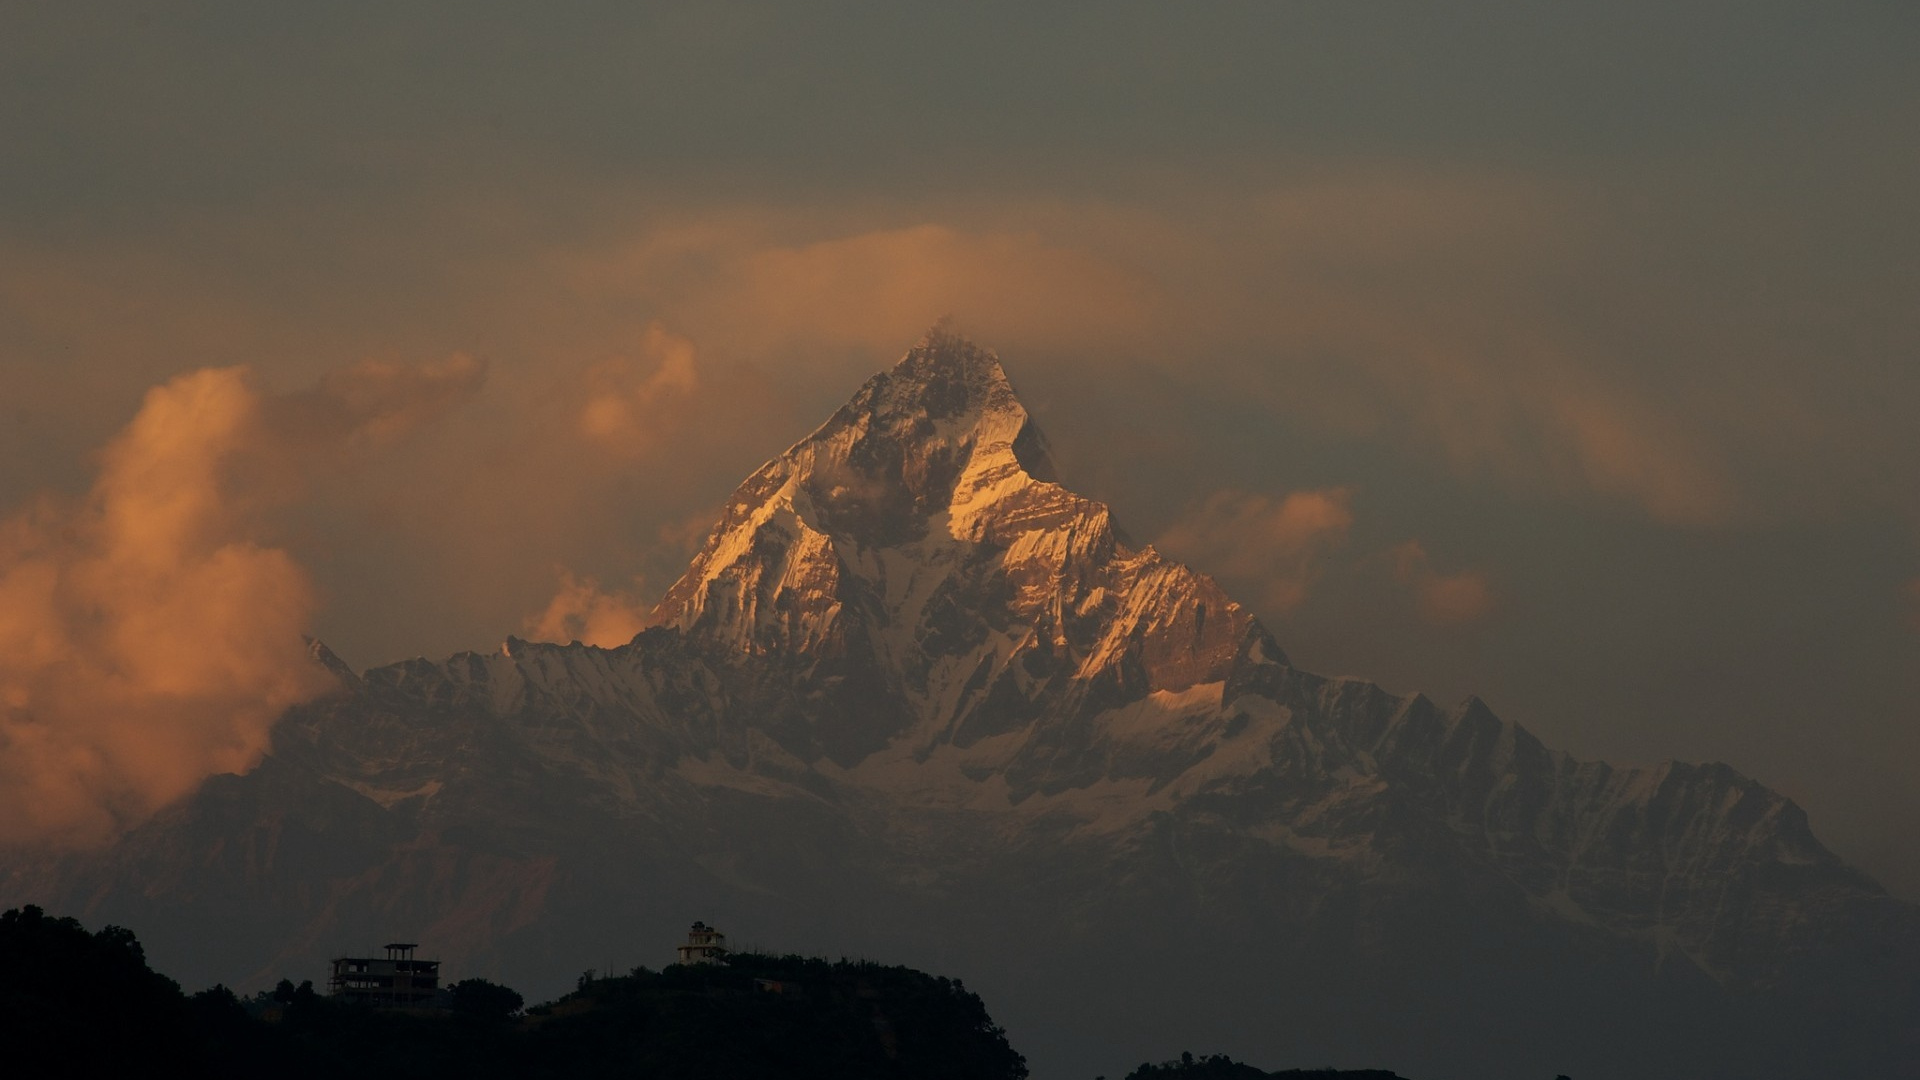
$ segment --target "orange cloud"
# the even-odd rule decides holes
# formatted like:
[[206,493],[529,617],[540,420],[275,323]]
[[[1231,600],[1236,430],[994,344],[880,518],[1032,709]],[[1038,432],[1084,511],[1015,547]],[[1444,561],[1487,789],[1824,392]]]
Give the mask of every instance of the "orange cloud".
[[323,375],[314,391],[286,398],[289,405],[300,404],[321,412],[332,427],[331,438],[353,448],[389,446],[443,416],[480,390],[489,369],[486,361],[460,352],[436,361],[409,364],[370,358]]
[[620,358],[596,366],[586,374],[592,389],[579,417],[579,429],[588,439],[631,454],[638,454],[656,445],[663,430],[670,427],[689,396],[699,387],[695,346],[689,339],[670,333],[658,321],[649,324],[644,334],[639,358]]
[[209,774],[247,770],[266,752],[272,723],[286,708],[328,689],[332,679],[312,660],[305,636],[318,605],[310,577],[288,551],[262,541],[311,476],[337,463],[344,452],[390,444],[477,390],[486,369],[478,360],[460,356],[419,366],[368,361],[328,375],[314,389],[274,397],[257,392],[244,368],[202,369],[150,389],[135,417],[100,453],[97,477],[84,499],[41,498],[0,524],[0,842],[87,844],[102,841],[191,790]]
[[[576,641],[608,648],[625,644],[653,621],[645,575],[633,575],[631,590],[605,590],[594,576],[578,576],[565,567],[557,569],[558,587],[543,611],[522,621],[522,631],[529,639],[562,643]],[[677,574],[708,537],[720,515],[720,507],[705,507],[684,517],[661,524],[655,530],[651,553],[666,562],[669,572]]]
[[86,499],[66,506],[47,499],[6,521],[0,547],[0,840],[87,843],[102,840],[189,790],[209,773],[245,770],[266,750],[271,723],[284,708],[324,690],[329,678],[310,658],[303,636],[316,603],[308,577],[286,552],[250,541],[253,510],[235,491],[234,466],[263,439],[261,400],[238,368],[186,374],[150,392],[134,421],[102,452],[100,476]]
[[969,233],[941,225],[923,224],[914,227],[873,232],[796,247],[772,248],[754,253],[741,266],[737,285],[742,299],[775,325],[827,340],[850,337],[884,349],[912,339],[939,318],[955,313],[987,333],[1008,333],[1023,339],[1065,339],[1139,321],[1153,303],[1144,281],[1085,252],[1047,242],[1037,235],[1005,232]]
[[[1511,312],[1485,313],[1486,297],[1463,297],[1454,309],[1410,301],[1387,282],[1339,289],[1300,278],[1285,281],[1268,296],[1241,296],[1242,309],[1222,312],[1222,324],[1249,325],[1272,369],[1255,372],[1252,392],[1265,394],[1304,423],[1342,428],[1374,438],[1391,438],[1411,448],[1438,450],[1457,473],[1490,475],[1513,488],[1578,496],[1595,494],[1635,504],[1656,520],[1685,527],[1721,524],[1747,510],[1708,430],[1688,420],[1687,407],[1634,386],[1578,340],[1532,321],[1524,303],[1514,299]],[[1264,305],[1286,316],[1260,327]]]
[[1265,397],[1303,422],[1391,436],[1420,454],[1439,450],[1459,472],[1489,474],[1518,488],[1606,496],[1637,504],[1660,521],[1689,526],[1724,522],[1745,509],[1697,409],[1625,375],[1625,367],[1557,321],[1557,309],[1543,308],[1526,270],[1586,242],[1592,216],[1577,196],[1498,175],[1355,177],[1196,200],[1177,212],[1097,203],[945,208],[903,228],[861,229],[856,215],[744,209],[650,227],[610,254],[571,261],[576,286],[646,305],[716,355],[743,358],[838,356],[851,346],[881,360],[944,315],[1008,352],[1108,368],[1114,362],[1157,365]]
[[[1676,524],[1724,522],[1757,504],[1737,482],[1761,449],[1729,440],[1729,415],[1810,451],[1817,442],[1753,419],[1748,387],[1690,385],[1650,353],[1624,363],[1619,342],[1587,339],[1614,326],[1567,317],[1552,271],[1605,255],[1605,237],[1582,192],[1499,175],[1431,175],[1396,167],[1280,184],[1205,183],[1165,200],[913,198],[890,203],[670,204],[625,193],[605,205],[590,242],[526,221],[490,236],[502,258],[409,264],[433,249],[408,228],[346,242],[364,270],[298,302],[233,287],[229,263],[181,248],[129,258],[106,252],[14,252],[0,259],[0,305],[26,315],[36,350],[0,349],[0,374],[42,413],[83,419],[134,363],[171,363],[171,357],[272,355],[284,376],[338,355],[465,347],[514,360],[490,374],[476,361],[448,361],[441,378],[384,379],[380,363],[328,378],[303,405],[274,406],[273,426],[316,431],[307,442],[372,451],[413,435],[485,378],[503,383],[479,419],[438,430],[378,474],[325,487],[302,526],[333,613],[327,636],[371,659],[476,646],[548,603],[555,564],[619,583],[635,570],[656,581],[677,571],[664,551],[634,544],[655,522],[721,495],[765,456],[799,435],[945,313],[1003,353],[1051,427],[1118,477],[1133,457],[1158,453],[1144,437],[1112,438],[1097,414],[1060,396],[1086,380],[1122,398],[1180,380],[1200,399],[1229,399],[1315,437],[1330,429],[1529,494],[1620,504]],[[45,484],[46,425],[0,425],[1,492]],[[405,304],[369,303],[393,291],[392,265],[409,265]],[[418,407],[365,418],[389,394],[415,394]],[[275,461],[280,476],[304,477],[305,462]],[[512,206],[473,219],[513,222]],[[1180,439],[1177,418],[1159,436]]]
[[1685,435],[1651,409],[1635,409],[1600,393],[1552,395],[1546,402],[1552,418],[1558,422],[1582,478],[1595,491],[1634,498],[1656,519],[1678,525],[1710,525],[1725,521],[1739,509],[1728,481],[1689,444]]
[[658,229],[608,256],[575,263],[574,279],[590,292],[645,295],[702,343],[739,355],[755,355],[790,344],[855,346],[881,354],[895,353],[940,318],[954,316],[972,332],[1006,343],[1099,345],[1127,339],[1146,329],[1162,298],[1149,277],[1080,246],[1050,239],[1036,232],[1001,228],[972,229],[932,222],[834,235],[795,243],[781,238],[793,225],[751,214]]
[[1156,541],[1156,545],[1200,570],[1259,590],[1259,599],[1271,610],[1283,613],[1297,607],[1319,575],[1325,557],[1344,542],[1353,520],[1348,488],[1289,493],[1284,498],[1227,490],[1215,492],[1185,514]]
[[1478,571],[1462,571],[1451,574],[1442,574],[1436,571],[1426,550],[1417,540],[1410,540],[1392,549],[1391,555],[1395,580],[1412,588],[1419,613],[1427,622],[1442,626],[1457,626],[1479,620],[1491,612],[1493,605],[1492,591],[1486,576]]
[[644,586],[643,579],[635,577],[633,591],[603,591],[594,577],[576,578],[570,570],[561,569],[557,592],[543,611],[525,621],[523,630],[530,639],[563,643],[577,642],[608,648],[626,644],[648,625],[648,615],[651,605],[637,598]]
[[262,398],[259,405],[268,436],[256,441],[246,466],[257,486],[275,488],[279,498],[288,499],[325,465],[336,465],[393,448],[420,429],[441,419],[477,394],[488,377],[486,361],[457,352],[439,360],[412,364],[372,358],[323,373],[312,388]]

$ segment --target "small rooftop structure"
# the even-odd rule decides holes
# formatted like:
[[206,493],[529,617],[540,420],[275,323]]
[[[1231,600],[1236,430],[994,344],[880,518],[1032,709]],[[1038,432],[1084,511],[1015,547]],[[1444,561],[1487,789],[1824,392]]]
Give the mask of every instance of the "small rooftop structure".
[[690,929],[687,942],[677,947],[679,964],[718,963],[726,953],[724,933],[697,920]]
[[421,960],[414,958],[417,943],[396,942],[385,945],[386,957],[354,957],[333,959],[329,986],[329,996],[393,1008],[415,1008],[432,1006],[440,993],[438,960]]

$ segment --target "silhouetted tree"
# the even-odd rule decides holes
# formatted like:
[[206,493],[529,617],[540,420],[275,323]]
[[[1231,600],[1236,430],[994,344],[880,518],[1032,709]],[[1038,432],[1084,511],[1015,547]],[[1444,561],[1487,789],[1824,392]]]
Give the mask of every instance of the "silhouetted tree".
[[453,1010],[456,1014],[484,1021],[505,1021],[522,1010],[525,1001],[522,995],[510,988],[481,979],[473,978],[454,983],[450,988]]
[[14,1076],[107,1075],[147,1070],[156,1060],[176,1064],[190,1072],[203,1062],[188,1001],[174,982],[149,970],[140,944],[130,931],[113,925],[91,934],[72,918],[50,918],[39,907],[29,906],[0,914],[0,1047],[7,1073]]

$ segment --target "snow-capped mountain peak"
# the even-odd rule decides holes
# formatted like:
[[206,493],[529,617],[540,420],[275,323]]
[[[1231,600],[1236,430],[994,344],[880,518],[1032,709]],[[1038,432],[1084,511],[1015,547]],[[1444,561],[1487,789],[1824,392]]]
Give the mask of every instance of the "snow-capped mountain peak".
[[814,675],[821,664],[844,669],[862,689],[858,710],[874,719],[869,735],[834,756],[849,763],[910,732],[915,743],[973,740],[1038,721],[1225,679],[1237,660],[1250,656],[1281,664],[1285,657],[1255,620],[1210,579],[1122,538],[1107,507],[1055,483],[1043,437],[992,353],[938,328],[891,369],[872,378],[820,428],[755,473],[735,493],[702,551],[656,609],[655,619],[724,655],[782,655]]

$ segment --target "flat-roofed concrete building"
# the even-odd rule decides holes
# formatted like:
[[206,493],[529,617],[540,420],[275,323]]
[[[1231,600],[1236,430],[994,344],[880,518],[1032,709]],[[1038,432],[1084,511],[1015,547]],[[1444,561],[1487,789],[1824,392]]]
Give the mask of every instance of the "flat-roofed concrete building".
[[328,992],[334,997],[388,1007],[425,1007],[433,1005],[440,991],[439,974],[440,961],[415,959],[415,943],[390,943],[385,946],[386,957],[338,958],[333,960]]

